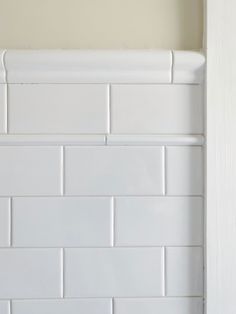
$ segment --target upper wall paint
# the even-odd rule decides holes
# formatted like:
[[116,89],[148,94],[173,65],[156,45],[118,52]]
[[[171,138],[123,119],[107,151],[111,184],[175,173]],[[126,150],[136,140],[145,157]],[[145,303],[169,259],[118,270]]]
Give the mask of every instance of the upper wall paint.
[[27,49],[60,48],[68,49],[79,48],[113,49],[126,48],[134,49],[145,48],[195,49],[202,48],[203,9],[202,0],[0,0],[0,48],[23,48]]

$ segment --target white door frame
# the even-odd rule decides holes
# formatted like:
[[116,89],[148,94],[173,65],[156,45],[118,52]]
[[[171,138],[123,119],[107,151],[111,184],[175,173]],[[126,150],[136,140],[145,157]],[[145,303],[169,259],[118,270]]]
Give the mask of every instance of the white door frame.
[[236,314],[236,34],[236,0],[205,0],[206,10],[206,21],[205,26],[206,34],[205,43],[207,59],[206,100],[206,135],[207,139],[206,162],[206,267],[206,280],[205,293],[206,299],[205,314]]

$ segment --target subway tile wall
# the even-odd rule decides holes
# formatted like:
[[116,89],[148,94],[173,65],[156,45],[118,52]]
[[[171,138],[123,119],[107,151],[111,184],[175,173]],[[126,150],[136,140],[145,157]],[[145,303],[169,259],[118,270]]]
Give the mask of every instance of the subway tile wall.
[[[41,57],[40,52],[0,52],[3,71],[0,84],[0,314],[203,314],[204,286],[204,212],[203,199],[204,121],[203,90],[199,69],[203,63],[200,53],[184,52],[158,52],[154,55],[140,55],[148,71],[135,69],[139,55],[134,54],[134,60],[125,60],[124,54],[115,52],[90,55],[85,53],[69,54],[77,71],[69,64],[64,80],[60,53],[55,53],[55,58]],[[161,62],[154,62],[155,74],[146,61],[153,57]],[[113,60],[117,60],[120,71],[113,69]],[[61,68],[54,70],[50,68],[56,61]]]

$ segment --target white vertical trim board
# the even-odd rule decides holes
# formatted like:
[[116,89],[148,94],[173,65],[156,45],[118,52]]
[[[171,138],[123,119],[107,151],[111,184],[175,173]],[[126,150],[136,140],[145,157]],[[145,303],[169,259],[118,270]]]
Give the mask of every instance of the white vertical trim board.
[[207,92],[206,99],[207,121],[206,125],[207,129],[207,152],[206,156],[207,172],[207,179],[206,183],[207,193],[206,201],[207,209],[206,240],[206,264],[207,268],[206,275],[206,314],[234,314],[236,311],[236,299],[235,295],[236,287],[236,247],[235,243],[236,235],[236,185],[235,181],[236,177],[236,68],[236,41],[234,33],[236,26],[235,11],[236,13],[236,4],[235,0],[206,0],[206,40],[207,64],[207,79],[206,86]]

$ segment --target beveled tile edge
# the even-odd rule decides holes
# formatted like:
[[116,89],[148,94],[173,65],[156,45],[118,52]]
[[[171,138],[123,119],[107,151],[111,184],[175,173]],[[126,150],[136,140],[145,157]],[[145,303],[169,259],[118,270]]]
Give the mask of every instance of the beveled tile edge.
[[203,81],[204,77],[205,67],[205,58],[203,54],[199,52],[195,51],[173,51],[173,83],[176,84],[199,84]]
[[135,145],[146,146],[166,146],[164,145],[171,146],[202,146],[204,143],[204,136],[200,135],[107,135],[107,145],[115,146],[115,145],[119,146],[120,145],[130,145],[137,146]]
[[199,52],[162,50],[8,50],[4,52],[4,64],[2,60],[2,65],[6,70],[5,80],[9,83],[23,83],[27,84],[34,83],[42,84],[83,83],[83,84],[90,83],[104,83],[117,84],[122,83],[143,84],[147,83],[166,84],[176,83],[199,84],[203,77],[203,71],[205,59],[203,55]]

